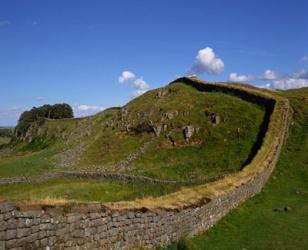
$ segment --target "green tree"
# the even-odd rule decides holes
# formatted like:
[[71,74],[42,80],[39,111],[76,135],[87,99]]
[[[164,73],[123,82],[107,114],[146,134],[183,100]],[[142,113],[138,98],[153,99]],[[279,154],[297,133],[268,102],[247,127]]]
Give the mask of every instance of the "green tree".
[[44,119],[47,118],[54,119],[73,118],[73,110],[69,104],[63,103],[64,104],[59,104],[51,105],[47,104],[40,107],[33,107],[30,111],[26,111],[22,113],[20,117],[17,125],[15,129],[15,135],[18,137],[25,135],[31,124],[36,122],[40,123],[44,122]]

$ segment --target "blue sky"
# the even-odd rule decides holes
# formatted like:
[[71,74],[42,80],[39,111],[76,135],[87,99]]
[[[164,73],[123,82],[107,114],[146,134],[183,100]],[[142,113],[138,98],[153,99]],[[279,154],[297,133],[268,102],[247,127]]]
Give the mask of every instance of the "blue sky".
[[[212,81],[248,81],[256,85],[282,89],[295,87],[308,86],[308,1],[243,1],[218,1],[114,1],[48,0],[42,1],[0,0],[0,125],[15,125],[19,115],[23,110],[46,103],[67,102],[73,106],[77,115],[86,115],[107,107],[121,105],[148,89],[163,86],[178,76],[197,73],[200,78]],[[124,77],[119,83],[119,78],[124,70]]]

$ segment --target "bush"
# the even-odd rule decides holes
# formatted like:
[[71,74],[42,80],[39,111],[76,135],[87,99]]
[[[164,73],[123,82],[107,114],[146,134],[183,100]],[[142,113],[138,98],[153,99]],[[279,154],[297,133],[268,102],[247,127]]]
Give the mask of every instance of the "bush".
[[48,118],[55,119],[72,118],[73,118],[73,111],[69,104],[56,104],[52,106],[51,105],[50,113],[50,117]]
[[70,105],[64,103],[62,104],[49,105],[47,104],[40,107],[33,107],[30,111],[26,111],[22,113],[20,117],[17,125],[15,129],[15,135],[18,137],[25,135],[27,131],[32,123],[36,122],[41,124],[44,120],[46,118],[54,119],[73,118],[73,110]]

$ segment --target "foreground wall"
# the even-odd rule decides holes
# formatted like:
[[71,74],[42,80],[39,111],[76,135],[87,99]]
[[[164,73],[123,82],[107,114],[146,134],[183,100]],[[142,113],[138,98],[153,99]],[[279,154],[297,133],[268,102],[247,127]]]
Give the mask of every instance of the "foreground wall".
[[281,128],[271,145],[271,149],[262,162],[262,168],[257,168],[255,173],[238,185],[215,195],[204,196],[191,203],[179,202],[183,205],[170,207],[164,206],[159,207],[142,205],[142,202],[135,206],[131,201],[128,205],[104,204],[97,203],[87,204],[66,204],[49,206],[45,205],[25,205],[6,202],[0,203],[0,249],[122,249],[135,249],[140,247],[153,248],[157,246],[164,246],[180,239],[198,234],[209,228],[236,206],[255,194],[260,192],[275,166],[287,131],[289,118],[289,107],[287,104],[283,110]]

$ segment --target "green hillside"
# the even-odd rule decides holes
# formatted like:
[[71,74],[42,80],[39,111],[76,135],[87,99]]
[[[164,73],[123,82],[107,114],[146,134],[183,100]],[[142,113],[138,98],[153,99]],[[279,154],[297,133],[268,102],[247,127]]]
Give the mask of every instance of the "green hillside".
[[293,121],[290,128],[289,135],[284,147],[278,163],[271,177],[262,192],[249,200],[229,214],[206,233],[194,238],[169,247],[168,249],[198,249],[225,250],[242,249],[257,250],[261,249],[274,250],[278,249],[299,250],[307,249],[308,243],[307,231],[308,225],[308,137],[308,88],[280,91],[280,94],[288,98],[294,111]]
[[[197,184],[206,180],[211,177],[215,177],[239,170],[249,158],[252,149],[256,141],[265,112],[263,107],[243,100],[239,98],[228,94],[217,92],[202,92],[191,86],[178,82],[160,89],[152,90],[133,100],[121,108],[112,108],[87,118],[54,120],[46,119],[44,123],[33,123],[25,135],[12,143],[1,152],[0,169],[0,177],[29,176],[58,171],[95,170],[150,177],[163,180],[191,181],[189,185]],[[38,196],[34,186],[29,184],[18,184],[13,187],[21,192],[11,192],[0,186],[0,197],[5,198],[31,199],[42,198],[42,193]],[[53,189],[44,189],[44,196],[60,198],[65,186],[72,190],[81,183],[76,181],[56,180],[57,181],[40,185],[53,186]],[[89,190],[100,189],[104,181],[93,181],[85,185]],[[172,192],[187,184],[178,182],[182,185],[169,185],[165,184],[167,192]],[[63,194],[64,199],[85,200],[69,193]],[[161,194],[153,189],[153,194],[147,192],[147,196]],[[97,196],[86,197],[86,200],[97,200]],[[133,192],[133,197],[139,197],[138,192]],[[122,185],[123,189],[130,190],[129,186]]]

